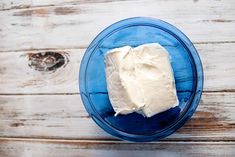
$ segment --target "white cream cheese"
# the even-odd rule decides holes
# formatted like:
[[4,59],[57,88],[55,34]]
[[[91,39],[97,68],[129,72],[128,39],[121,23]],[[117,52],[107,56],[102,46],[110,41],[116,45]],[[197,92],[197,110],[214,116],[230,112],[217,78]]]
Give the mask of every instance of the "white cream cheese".
[[141,45],[135,48],[128,46],[123,47],[110,50],[105,57],[106,67],[106,77],[109,96],[111,103],[116,114],[126,114],[134,112],[138,112],[144,116],[150,117],[156,114],[167,110],[178,105],[178,99],[176,93],[175,83],[173,74],[170,62],[168,53],[162,46],[157,43],[153,43],[151,44],[147,44]]

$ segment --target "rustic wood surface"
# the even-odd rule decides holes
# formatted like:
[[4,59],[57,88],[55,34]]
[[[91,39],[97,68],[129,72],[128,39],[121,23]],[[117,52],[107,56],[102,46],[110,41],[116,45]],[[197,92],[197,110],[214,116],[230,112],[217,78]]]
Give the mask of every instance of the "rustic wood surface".
[[[90,119],[81,102],[80,95],[75,94],[73,95],[4,95],[0,96],[1,104],[0,113],[2,126],[0,129],[0,136],[3,137],[39,138],[68,139],[103,139],[110,140],[108,139],[116,140],[95,125],[96,124]],[[192,119],[181,129],[176,133],[164,139],[168,141],[186,141],[206,141],[210,140],[217,141],[231,141],[235,140],[235,93],[231,92],[205,93],[203,94],[201,103]]]
[[[111,156],[115,157],[136,156],[207,156],[235,156],[235,1],[231,0],[146,0],[87,0],[23,0],[19,1],[7,0],[0,0],[0,156],[6,157],[45,156],[99,156]],[[202,60],[204,69],[205,81],[202,99],[197,111],[189,122],[174,134],[158,142],[140,144],[121,141],[112,137],[99,128],[89,117],[82,104],[78,89],[78,72],[81,60],[86,48],[91,41],[102,29],[119,20],[135,16],[147,16],[162,19],[171,23],[183,31],[194,43]]]

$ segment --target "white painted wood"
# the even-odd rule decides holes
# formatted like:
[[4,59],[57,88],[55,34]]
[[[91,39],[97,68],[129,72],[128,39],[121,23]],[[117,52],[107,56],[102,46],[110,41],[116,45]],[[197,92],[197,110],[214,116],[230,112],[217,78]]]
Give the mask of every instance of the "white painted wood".
[[14,0],[16,1],[10,0],[0,0],[0,10],[3,10],[17,8],[26,8],[32,6],[29,4],[31,4],[30,0]]
[[16,140],[12,141],[4,140],[0,142],[0,148],[1,146],[0,152],[2,156],[9,157],[25,157],[27,156],[42,157],[46,156],[51,157],[72,157],[70,156],[77,157],[89,157],[93,156],[100,157],[128,157],[132,156],[139,157],[147,157],[154,156],[179,157],[186,156],[199,157],[203,156],[210,157],[221,157],[219,156],[233,157],[235,153],[235,142],[171,142],[158,142],[141,144],[139,143],[115,142],[111,142],[82,141],[58,141],[40,140],[36,141],[22,140]]
[[[50,138],[67,139],[114,139],[98,127],[88,116],[80,99],[80,95],[27,95],[11,96],[0,96],[0,136],[5,137]],[[203,93],[202,100],[196,112],[191,120],[180,130],[167,138],[165,140],[183,140],[187,141],[196,140],[206,140],[204,141],[213,140],[235,140],[235,93],[230,93],[227,92],[223,93]]]
[[[28,51],[12,52],[0,53],[0,85],[1,83],[0,93],[5,94],[12,94],[23,93],[27,94],[34,93],[78,93],[78,79],[80,63],[83,55],[86,49],[66,49],[64,50],[56,50],[58,51],[51,50],[49,51],[58,52],[66,55],[69,61],[67,65],[59,68],[53,72],[47,72],[37,71],[29,67],[28,54],[31,53],[45,52],[49,50],[33,51]],[[204,68],[205,80],[204,87],[204,91],[235,90],[235,54],[233,50],[235,50],[235,43],[230,43],[226,44],[195,44],[201,57]]]
[[204,73],[204,91],[217,91],[221,90],[234,91],[235,87],[235,61],[234,63],[235,57],[235,45],[234,43],[232,44],[217,44],[195,45],[199,53],[202,62]]
[[109,2],[109,0],[1,0],[0,3],[0,10],[20,9],[27,8],[43,6],[52,6],[56,5],[56,6],[60,5],[71,4],[75,5],[75,4],[90,3],[100,3]]
[[85,50],[77,49],[71,49],[69,50],[52,51],[62,54],[68,58],[68,63],[65,65],[59,68],[55,71],[39,71],[35,70],[29,66],[29,54],[31,53],[46,52],[44,51],[33,51],[5,53],[0,53],[0,85],[1,83],[0,93],[78,93],[78,77],[80,65],[81,60]]
[[[132,0],[118,1],[102,0],[98,1],[90,0],[0,0],[0,105],[0,156],[22,157],[29,156],[98,156],[114,156],[129,156],[184,156],[234,156],[235,152],[235,108],[235,52],[235,1],[231,0],[216,1],[210,0],[205,1],[191,0],[168,1],[162,0],[157,1],[151,0]],[[89,117],[84,108],[78,93],[77,78],[81,59],[86,47],[99,32],[109,25],[119,20],[134,16],[147,16],[165,20],[173,24],[183,31],[194,43],[200,54],[203,63],[205,76],[205,86],[202,101],[193,117],[185,126],[162,142],[158,142],[141,144],[121,142],[116,140],[98,127]],[[68,64],[52,72],[36,71],[28,66],[28,54],[48,51],[50,50],[66,55],[69,60]],[[225,142],[189,142],[191,141],[227,141]]]
[[125,18],[137,16],[147,16],[161,19],[169,22],[173,24],[183,31],[194,42],[231,42],[235,42],[235,11],[234,6],[235,1],[211,1],[213,0],[195,2],[186,0],[176,1],[153,1],[144,1],[125,1],[115,2],[93,3],[88,3],[73,5],[69,5],[33,8],[1,11],[0,14],[1,23],[0,28],[0,51],[9,51],[27,49],[66,48],[77,48],[86,47],[97,34],[106,27],[115,22]]

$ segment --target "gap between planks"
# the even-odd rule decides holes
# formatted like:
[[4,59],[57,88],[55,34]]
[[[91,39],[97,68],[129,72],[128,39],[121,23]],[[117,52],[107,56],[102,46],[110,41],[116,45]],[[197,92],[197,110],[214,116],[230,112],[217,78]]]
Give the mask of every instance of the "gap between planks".
[[[13,52],[11,53],[26,51],[62,51],[70,49],[70,50],[75,49],[87,49],[88,47],[88,45],[83,45],[85,46],[71,47],[55,48],[42,48],[34,49],[36,48],[30,49],[19,49],[13,50],[15,49],[9,50],[0,50],[0,53],[7,53],[11,52],[9,53]],[[194,45],[199,45],[214,44],[229,44],[233,43],[231,44],[235,43],[235,41],[211,41],[207,42],[193,42]]]
[[[127,144],[127,143],[134,144],[142,144],[140,143],[124,141],[117,139],[77,139],[71,139],[53,138],[45,138],[19,137],[0,137],[0,143],[4,141],[20,141],[33,142],[58,143],[70,144],[75,143],[73,144],[86,143],[90,143],[90,144],[94,143],[98,143],[111,144],[111,143],[120,144],[124,143]],[[142,142],[143,145],[143,143],[154,144],[159,144],[176,143],[181,144],[179,143],[197,144],[203,144],[201,143],[208,144],[215,144],[213,143],[220,144],[235,144],[235,140],[227,141],[229,140],[208,140],[210,141],[204,140],[200,140],[192,141],[194,140],[189,141],[185,140],[177,140],[171,141],[173,140],[162,139],[164,140],[149,142]]]
[[[22,96],[20,95],[25,96],[30,95],[34,96],[35,94],[35,96],[40,95],[46,95],[44,96],[49,95],[80,95],[80,93],[0,93],[0,96]],[[208,93],[234,93],[235,91],[235,89],[226,89],[228,90],[224,90],[210,91],[203,91],[202,94],[205,93],[205,94]]]
[[[19,141],[34,142],[38,142],[64,143],[81,143],[85,142],[92,143],[136,143],[134,142],[127,141],[116,139],[118,138],[103,138],[105,139],[99,138],[100,139],[88,138],[83,139],[75,138],[65,138],[45,137],[39,138],[41,137],[27,137],[21,136],[17,137],[5,136],[0,136],[0,143],[3,141]],[[235,139],[229,140],[224,140],[218,139],[220,140],[213,139],[209,139],[201,140],[203,139],[197,140],[192,140],[194,139],[188,140],[182,139],[171,139],[165,138],[160,140],[151,142],[152,143],[207,143],[205,144],[212,143],[219,143],[221,144],[226,143],[230,143],[235,144]],[[140,142],[143,143],[151,143],[149,142]]]

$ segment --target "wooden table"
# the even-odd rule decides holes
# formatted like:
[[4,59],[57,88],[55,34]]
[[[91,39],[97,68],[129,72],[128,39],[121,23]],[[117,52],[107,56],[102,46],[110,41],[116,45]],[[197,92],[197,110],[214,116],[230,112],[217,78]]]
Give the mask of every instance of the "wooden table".
[[[103,0],[23,0],[19,1],[7,0],[0,0],[0,7],[0,130],[0,156],[26,157],[31,156],[39,157],[50,156],[77,156],[88,157],[92,156],[101,157],[158,156],[165,156],[169,157],[182,156],[235,156],[235,0],[181,0],[177,1],[173,0],[125,0],[121,1]],[[202,100],[192,119],[182,128],[172,135],[161,141],[149,143],[130,143],[118,140],[112,137],[99,128],[89,117],[82,104],[78,89],[78,71],[81,59],[89,43],[99,32],[109,25],[119,20],[134,16],[147,16],[162,19],[173,24],[183,31],[194,43],[201,57],[204,66],[205,82]]]

